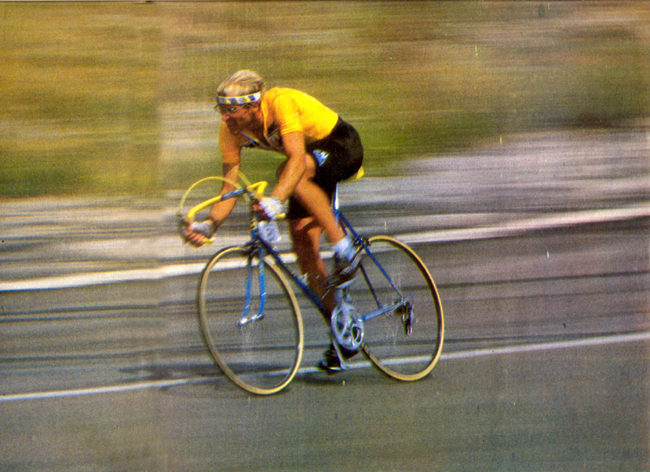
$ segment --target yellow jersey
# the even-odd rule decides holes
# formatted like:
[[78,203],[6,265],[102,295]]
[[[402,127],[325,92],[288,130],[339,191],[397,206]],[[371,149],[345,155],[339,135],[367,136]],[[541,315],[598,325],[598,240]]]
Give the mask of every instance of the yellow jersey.
[[[300,91],[292,89],[275,87],[267,91],[261,99],[261,108],[264,124],[264,140],[257,139],[252,133],[244,130],[241,134],[245,139],[239,144],[243,147],[259,148],[284,153],[281,136],[298,131],[304,135],[306,145],[328,136],[338,121],[338,114],[309,95]],[[220,139],[233,142],[225,123],[221,124]]]

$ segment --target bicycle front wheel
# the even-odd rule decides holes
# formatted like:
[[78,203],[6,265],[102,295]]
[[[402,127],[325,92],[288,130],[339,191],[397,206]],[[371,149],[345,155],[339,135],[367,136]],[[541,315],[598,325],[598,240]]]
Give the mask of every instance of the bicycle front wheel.
[[364,338],[362,349],[371,362],[384,373],[393,378],[403,381],[418,380],[429,374],[439,359],[442,350],[444,334],[444,321],[442,307],[435,283],[423,262],[408,246],[389,236],[374,236],[369,239],[369,250],[374,259],[368,254],[363,254],[360,272],[350,288],[351,294],[362,316],[369,317],[364,323]]
[[286,279],[270,258],[264,260],[261,265],[259,258],[249,250],[242,248],[226,248],[215,255],[207,264],[202,274],[198,290],[198,313],[201,332],[205,343],[215,363],[228,378],[239,387],[253,394],[266,395],[277,393],[289,384],[299,368],[303,351],[303,326],[297,301]]

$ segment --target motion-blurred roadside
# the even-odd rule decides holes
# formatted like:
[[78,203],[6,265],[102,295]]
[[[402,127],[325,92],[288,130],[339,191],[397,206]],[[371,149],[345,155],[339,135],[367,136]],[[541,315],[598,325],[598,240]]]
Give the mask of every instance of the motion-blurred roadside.
[[[410,176],[365,178],[343,186],[341,199],[344,210],[359,229],[369,233],[383,232],[410,237],[412,242],[418,241],[419,235],[431,242],[468,238],[492,237],[510,233],[552,228],[566,228],[578,224],[624,221],[650,217],[650,145],[645,131],[592,131],[582,133],[560,132],[508,136],[505,143],[473,152],[424,157],[409,163]],[[172,193],[161,199],[103,199],[84,197],[23,199],[0,203],[3,217],[0,221],[2,240],[0,287],[10,288],[12,281],[65,275],[82,274],[179,266],[188,263],[197,265],[192,270],[198,271],[216,247],[208,247],[197,250],[184,246],[175,230],[175,213],[180,193]],[[246,241],[245,205],[241,206],[217,235],[217,248]],[[288,249],[286,236],[283,243]]]
[[[273,85],[293,86],[316,96],[357,126],[364,140],[366,178],[344,187],[343,200],[356,224],[395,234],[447,231],[441,238],[463,237],[450,231],[506,227],[555,215],[550,224],[564,224],[587,210],[596,218],[643,214],[649,192],[648,122],[650,109],[650,13],[647,2],[283,2],[1,3],[0,106],[0,281],[156,267],[204,260],[213,248],[196,251],[182,247],[175,231],[174,206],[182,191],[197,179],[220,172],[216,135],[219,117],[211,110],[215,86],[236,68],[255,68]],[[251,180],[271,180],[279,160],[268,153],[249,153],[243,170]],[[243,241],[246,220],[234,216],[220,234],[219,246]]]

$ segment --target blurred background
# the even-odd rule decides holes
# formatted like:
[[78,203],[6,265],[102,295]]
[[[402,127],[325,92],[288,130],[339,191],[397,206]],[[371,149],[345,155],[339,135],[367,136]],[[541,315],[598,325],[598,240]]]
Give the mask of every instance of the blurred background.
[[[377,176],[405,172],[404,160],[500,142],[509,134],[534,130],[626,127],[643,125],[650,111],[650,10],[647,2],[278,2],[0,3],[0,196],[4,198],[51,195],[157,196],[174,189],[183,189],[199,178],[220,171],[216,139],[219,117],[212,110],[216,85],[241,67],[256,70],[272,85],[295,87],[315,96],[357,127],[366,146],[366,174]],[[263,153],[247,160],[244,170],[251,178],[272,176],[278,158]]]
[[[650,1],[594,1],[146,2],[2,2],[0,11],[0,471],[216,470],[343,470],[353,464],[359,470],[531,471],[650,471],[650,252]],[[218,247],[243,243],[248,227],[243,204],[220,230],[215,245],[195,250],[183,245],[176,232],[175,209],[183,190],[198,179],[221,172],[217,138],[220,117],[213,110],[216,85],[242,67],[258,71],[269,85],[302,89],[334,109],[361,132],[367,178],[342,186],[341,201],[348,218],[362,234],[389,233],[412,245],[433,273],[446,314],[443,359],[428,378],[414,384],[396,384],[366,369],[331,378],[303,371],[284,394],[269,399],[249,398],[224,383],[208,357],[195,321],[195,290],[201,268]],[[311,369],[327,345],[327,333],[318,313],[303,309],[307,342],[303,367]],[[248,150],[241,169],[251,179],[273,180],[279,155]]]

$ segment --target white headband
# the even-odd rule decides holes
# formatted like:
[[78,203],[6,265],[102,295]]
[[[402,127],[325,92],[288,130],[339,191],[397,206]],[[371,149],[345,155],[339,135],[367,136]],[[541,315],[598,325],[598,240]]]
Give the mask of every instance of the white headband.
[[251,103],[260,100],[261,96],[261,92],[257,92],[252,94],[243,96],[233,97],[227,97],[217,96],[216,98],[218,105],[241,105]]

